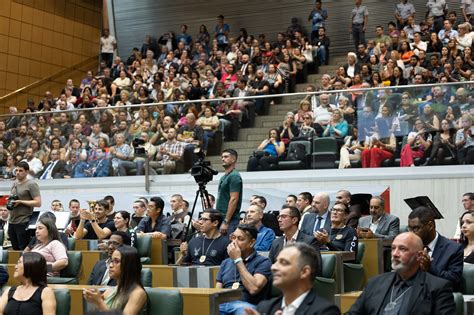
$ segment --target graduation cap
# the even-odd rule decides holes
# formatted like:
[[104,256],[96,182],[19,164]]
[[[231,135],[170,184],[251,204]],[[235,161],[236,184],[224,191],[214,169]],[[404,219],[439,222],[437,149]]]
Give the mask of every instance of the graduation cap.
[[364,193],[358,193],[356,194],[352,194],[351,197],[351,208],[355,206],[358,206],[362,214],[363,215],[367,215],[370,213],[369,209],[370,201],[372,197],[372,194]]
[[426,196],[418,196],[416,197],[410,198],[404,199],[404,200],[409,207],[410,207],[412,211],[417,208],[421,206],[427,207],[428,208],[433,212],[434,218],[435,219],[444,219],[443,215],[440,212],[430,199]]

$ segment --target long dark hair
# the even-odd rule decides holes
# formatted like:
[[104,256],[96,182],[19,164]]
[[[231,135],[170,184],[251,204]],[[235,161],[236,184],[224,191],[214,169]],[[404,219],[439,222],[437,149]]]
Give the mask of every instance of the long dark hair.
[[44,257],[40,254],[36,252],[25,252],[22,256],[23,259],[24,277],[30,279],[33,285],[42,287],[47,285],[47,272],[46,261]]
[[130,222],[130,213],[128,211],[122,210],[120,211],[119,211],[116,213],[121,215],[123,219],[127,221],[127,228],[129,228]]
[[[461,232],[460,241],[464,249],[467,245],[468,245],[469,241],[465,235]],[[463,217],[470,214],[472,216],[474,216],[474,212],[469,211],[465,211],[461,216],[459,220],[460,227],[462,227],[463,222],[462,224]]]
[[121,253],[120,266],[120,276],[118,280],[117,294],[113,302],[114,308],[123,309],[129,298],[131,291],[137,286],[143,287],[141,280],[141,274],[142,266],[138,252],[136,248],[127,245],[123,245],[115,249]]
[[48,243],[54,241],[52,240],[56,240],[60,241],[60,238],[58,230],[56,226],[56,224],[55,219],[51,218],[51,216],[47,215],[42,215],[37,222],[43,224],[46,228],[48,232]]

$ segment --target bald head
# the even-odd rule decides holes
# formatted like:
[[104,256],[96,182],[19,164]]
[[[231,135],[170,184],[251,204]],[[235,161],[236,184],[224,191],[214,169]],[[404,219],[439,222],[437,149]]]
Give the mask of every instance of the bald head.
[[327,211],[330,203],[330,198],[328,194],[324,192],[320,192],[313,196],[312,208],[315,210],[317,214],[322,215]]
[[417,272],[420,267],[418,259],[422,256],[423,250],[423,243],[420,237],[419,237],[414,233],[410,232],[406,232],[398,235],[393,241],[391,249],[391,255],[392,269],[399,274],[401,278],[405,280],[410,278]]

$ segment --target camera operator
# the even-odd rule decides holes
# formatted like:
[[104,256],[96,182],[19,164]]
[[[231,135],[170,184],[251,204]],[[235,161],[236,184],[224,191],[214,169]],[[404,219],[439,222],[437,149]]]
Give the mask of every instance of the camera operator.
[[[146,156],[150,162],[156,154],[156,147],[150,143],[149,138],[149,133],[141,131],[139,138],[135,138],[133,142],[134,152],[135,157],[133,161],[135,163],[136,171],[136,175],[145,175]],[[151,167],[149,167],[149,171],[150,175],[157,175],[156,171]]]
[[176,140],[177,132],[175,128],[170,128],[168,131],[167,138],[168,140],[160,145],[157,153],[156,158],[159,162],[153,162],[151,165],[159,168],[163,168],[163,174],[171,174],[175,172],[176,168],[176,161],[182,159],[184,152],[184,147],[186,144]]
[[10,210],[9,227],[8,232],[13,250],[23,250],[28,245],[30,238],[29,232],[27,228],[30,219],[33,212],[33,207],[41,207],[41,198],[38,184],[33,180],[28,179],[29,166],[26,161],[20,161],[16,167],[16,179],[11,189],[11,193],[7,205],[7,209]]
[[218,196],[216,206],[217,210],[221,211],[224,215],[224,219],[221,225],[220,230],[222,234],[231,234],[235,229],[239,223],[240,218],[239,217],[242,201],[243,185],[242,179],[239,173],[235,168],[238,157],[238,153],[232,149],[227,149],[222,152],[221,157],[222,164],[225,170],[225,174],[221,177],[218,188]]

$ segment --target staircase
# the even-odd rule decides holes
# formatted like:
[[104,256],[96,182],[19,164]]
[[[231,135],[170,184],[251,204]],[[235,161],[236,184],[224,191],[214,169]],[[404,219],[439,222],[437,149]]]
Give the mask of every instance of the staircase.
[[[274,128],[278,128],[282,123],[287,112],[298,110],[299,102],[304,98],[301,96],[285,96],[282,100],[281,104],[271,105],[269,115],[263,116],[257,116],[255,120],[255,124],[253,128],[239,129],[238,141],[223,143],[223,149],[231,148],[237,150],[239,157],[236,168],[240,171],[246,171],[248,158],[256,149],[261,142],[268,134],[269,129]],[[344,63],[346,59],[346,56],[336,57],[331,56],[329,65],[319,67],[318,74],[314,74],[308,75],[308,83],[301,84],[297,84],[296,91],[304,91],[308,84],[319,85],[322,74],[334,74],[338,66]],[[216,170],[221,170],[221,166],[220,156],[208,156],[207,158]]]

